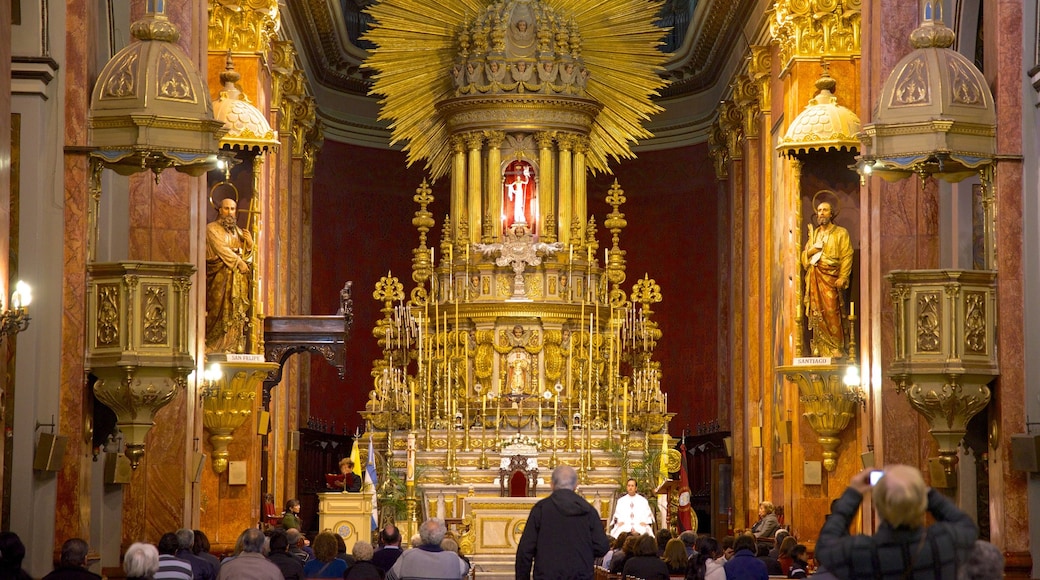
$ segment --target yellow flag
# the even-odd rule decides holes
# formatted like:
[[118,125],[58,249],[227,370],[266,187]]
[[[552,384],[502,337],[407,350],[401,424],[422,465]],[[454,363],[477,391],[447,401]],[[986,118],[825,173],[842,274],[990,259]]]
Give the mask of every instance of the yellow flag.
[[353,442],[350,457],[353,463],[353,473],[360,477],[362,472],[362,467],[361,463],[360,458],[359,448],[357,438]]
[[660,487],[663,483],[669,479],[668,458],[668,443],[671,437],[666,433],[662,435],[662,440],[660,456],[660,462],[657,486]]

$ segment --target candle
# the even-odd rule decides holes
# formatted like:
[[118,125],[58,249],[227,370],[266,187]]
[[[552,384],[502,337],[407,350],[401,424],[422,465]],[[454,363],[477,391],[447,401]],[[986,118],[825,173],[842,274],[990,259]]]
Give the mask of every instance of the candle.
[[497,402],[496,411],[496,432],[500,428],[501,422],[501,414],[502,406],[501,397],[496,397],[496,404]]
[[541,438],[542,422],[542,406],[541,401],[539,396],[538,398],[537,421],[538,437]]
[[629,404],[629,394],[628,389],[626,385],[622,384],[623,394],[623,412],[622,416],[623,422],[623,433],[627,433],[627,424]]
[[557,435],[557,428],[559,417],[559,390],[557,390],[554,402],[553,432],[553,444],[555,449]]
[[855,315],[854,306],[854,302],[850,301],[849,310],[849,317],[854,317]]
[[407,437],[406,480],[408,482],[414,482],[415,468],[415,433],[409,433]]
[[575,337],[573,331],[569,339],[568,348],[567,380],[568,393],[573,393],[573,350]]

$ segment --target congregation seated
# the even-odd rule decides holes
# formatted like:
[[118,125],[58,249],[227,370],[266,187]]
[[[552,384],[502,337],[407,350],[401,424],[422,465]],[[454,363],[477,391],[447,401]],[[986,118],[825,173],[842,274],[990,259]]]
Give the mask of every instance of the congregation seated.
[[669,580],[669,571],[667,566],[657,553],[657,544],[653,536],[646,533],[635,537],[630,555],[626,556],[622,573],[624,578],[638,578],[644,580]]

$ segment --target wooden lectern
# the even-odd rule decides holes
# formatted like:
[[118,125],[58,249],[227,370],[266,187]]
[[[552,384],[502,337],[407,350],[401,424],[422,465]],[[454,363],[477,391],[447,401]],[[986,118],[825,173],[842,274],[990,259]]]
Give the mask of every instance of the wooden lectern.
[[370,541],[372,526],[372,505],[373,493],[360,492],[326,492],[317,494],[318,498],[319,532],[327,530],[340,535],[346,544],[347,553],[351,552],[353,545],[359,540]]

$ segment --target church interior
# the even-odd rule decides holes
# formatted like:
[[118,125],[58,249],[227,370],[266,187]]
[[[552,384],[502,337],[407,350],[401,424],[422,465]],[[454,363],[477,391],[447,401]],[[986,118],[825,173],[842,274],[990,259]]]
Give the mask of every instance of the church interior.
[[[579,491],[607,521],[630,476],[658,510],[656,526],[723,537],[751,527],[764,500],[776,505],[784,527],[811,549],[832,503],[861,469],[909,464],[978,523],[980,536],[1004,553],[1007,578],[1039,578],[1040,517],[1040,427],[1040,315],[1027,297],[1040,292],[1040,6],[1015,0],[221,0],[0,0],[0,99],[0,354],[7,370],[0,374],[0,530],[16,532],[26,546],[25,569],[35,578],[50,571],[65,539],[86,539],[92,571],[117,578],[126,547],[184,527],[206,531],[215,554],[230,553],[244,528],[264,527],[289,499],[299,499],[305,532],[331,529],[351,544],[392,521],[409,537],[428,517],[443,517],[482,577],[509,577],[529,506],[550,492],[550,474],[560,464],[579,471]],[[333,492],[341,458],[352,456],[367,485],[357,494]],[[871,533],[880,523],[867,498],[852,533]]]

